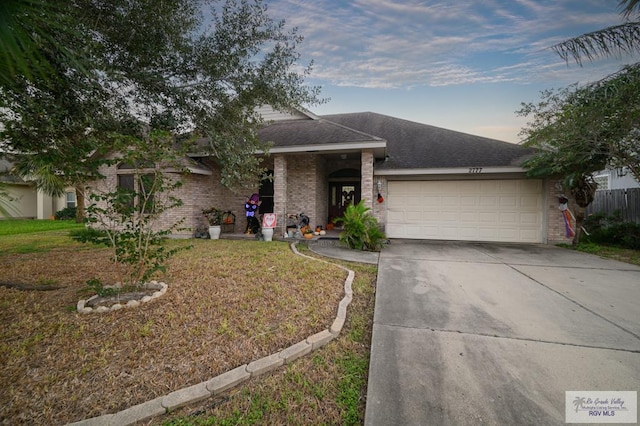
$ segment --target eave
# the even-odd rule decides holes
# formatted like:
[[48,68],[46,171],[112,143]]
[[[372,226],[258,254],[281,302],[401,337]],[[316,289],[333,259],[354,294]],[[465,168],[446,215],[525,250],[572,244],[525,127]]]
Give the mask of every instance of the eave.
[[[376,140],[374,141],[368,141],[348,142],[324,144],[313,144],[282,146],[275,146],[268,149],[269,154],[291,154],[314,153],[330,154],[335,153],[360,151],[363,150],[372,150],[375,158],[385,158],[386,152],[386,141],[382,140]],[[264,154],[264,151],[258,149],[257,154]]]

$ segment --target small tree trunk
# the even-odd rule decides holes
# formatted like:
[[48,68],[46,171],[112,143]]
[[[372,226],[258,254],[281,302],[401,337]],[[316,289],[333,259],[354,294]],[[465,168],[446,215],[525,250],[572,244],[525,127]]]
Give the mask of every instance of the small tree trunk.
[[576,222],[576,226],[574,238],[572,242],[572,246],[575,247],[579,244],[586,209],[593,200],[595,196],[595,192],[597,188],[596,184],[590,176],[583,176],[579,179],[577,179],[576,183],[571,190],[572,195],[577,205],[575,217]]
[[80,183],[75,186],[76,198],[76,223],[82,223],[85,218],[85,199],[84,188]]
[[579,206],[576,208],[575,219],[575,233],[574,237],[572,241],[572,246],[575,247],[579,244],[582,232],[582,229],[584,221],[585,212],[585,208]]

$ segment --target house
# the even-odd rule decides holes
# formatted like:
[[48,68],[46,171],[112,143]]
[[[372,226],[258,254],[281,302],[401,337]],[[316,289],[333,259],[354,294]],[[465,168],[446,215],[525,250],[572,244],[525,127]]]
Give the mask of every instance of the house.
[[585,212],[587,217],[593,214],[600,213],[610,216],[618,216],[625,222],[634,222],[640,224],[640,184],[635,178],[631,172],[626,168],[618,169],[610,168],[594,174],[594,179],[598,186],[592,202],[587,208]]
[[605,190],[611,190],[635,188],[640,188],[640,184],[626,168],[618,169],[611,169],[611,168],[599,172],[594,175],[594,179],[598,185],[597,189],[598,191]]
[[76,207],[76,202],[75,190],[72,188],[66,188],[64,196],[60,197],[53,197],[37,189],[33,183],[11,174],[12,164],[6,160],[0,158],[0,183],[3,189],[11,199],[8,205],[7,212],[11,218],[36,219],[51,219],[56,212],[66,207]]
[[[256,177],[254,187],[262,199],[261,212],[276,212],[278,219],[275,236],[285,235],[286,215],[303,212],[310,217],[312,225],[325,225],[333,218],[341,216],[348,203],[364,200],[390,238],[546,243],[566,240],[563,220],[558,208],[559,191],[554,181],[527,178],[520,164],[532,151],[517,145],[431,126],[369,112],[318,116],[306,111],[283,113],[264,107],[261,112],[267,124],[259,132],[260,139],[273,143],[263,162],[270,178]],[[239,219],[236,232],[244,230],[244,205],[246,194],[236,194],[220,185],[220,173],[212,159],[193,153],[194,170],[179,193],[185,205],[171,212],[167,220],[185,216],[187,225],[194,229],[202,222],[201,209],[210,206],[233,211]],[[131,172],[112,166],[103,170],[107,185],[116,184],[118,176]]]

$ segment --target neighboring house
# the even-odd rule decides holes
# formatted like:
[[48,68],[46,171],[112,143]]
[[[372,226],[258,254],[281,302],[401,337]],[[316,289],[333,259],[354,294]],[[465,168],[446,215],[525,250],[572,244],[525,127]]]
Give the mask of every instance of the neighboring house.
[[597,213],[602,213],[606,215],[618,215],[624,222],[634,222],[640,224],[640,185],[631,173],[625,168],[620,169],[608,169],[595,174],[594,178],[598,186],[592,203],[587,207],[586,212],[587,216]]
[[633,175],[624,168],[622,169],[609,169],[599,172],[594,175],[594,178],[598,186],[596,190],[614,190],[619,189],[640,188],[640,183],[635,179]]
[[[260,139],[273,143],[263,163],[272,179],[255,179],[253,192],[259,192],[262,201],[261,212],[275,212],[278,218],[276,236],[285,235],[286,215],[303,212],[310,217],[312,225],[325,225],[333,218],[340,216],[349,203],[364,200],[390,238],[546,243],[566,241],[562,216],[558,209],[558,192],[554,181],[527,178],[520,164],[532,152],[518,145],[466,134],[373,113],[340,114],[320,117],[305,111],[281,113],[265,107],[261,112],[267,124],[259,133]],[[234,212],[237,217],[236,233],[244,229],[244,201],[251,192],[235,194],[220,185],[220,172],[212,158],[195,154],[191,156],[192,170],[179,194],[185,205],[171,212],[168,220],[186,216],[186,225],[194,229],[202,223],[201,209],[212,206]],[[111,188],[130,171],[115,165],[101,170],[108,179],[100,184]],[[378,203],[379,192],[384,201]]]
[[11,199],[8,204],[8,209],[9,217],[14,218],[41,219],[51,219],[56,212],[66,207],[76,207],[76,198],[73,188],[67,188],[63,197],[52,197],[37,189],[33,183],[11,174],[12,164],[6,160],[0,159],[0,182]]

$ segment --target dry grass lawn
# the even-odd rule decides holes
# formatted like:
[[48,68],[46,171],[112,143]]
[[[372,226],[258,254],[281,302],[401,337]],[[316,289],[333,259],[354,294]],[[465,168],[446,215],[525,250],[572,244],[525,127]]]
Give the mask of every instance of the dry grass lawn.
[[[169,290],[164,296],[140,307],[103,314],[81,315],[74,310],[77,300],[87,297],[85,282],[95,276],[107,283],[113,279],[106,249],[93,249],[73,244],[42,252],[0,254],[0,281],[21,284],[60,287],[51,291],[27,291],[0,286],[0,385],[0,424],[62,424],[121,410],[181,388],[201,382],[240,365],[273,353],[328,327],[335,316],[337,306],[343,295],[345,272],[336,267],[301,258],[293,254],[285,242],[262,243],[255,241],[195,240],[193,249],[181,252],[171,260],[166,276],[157,277],[169,283]],[[183,241],[172,241],[168,244],[188,244]]]

